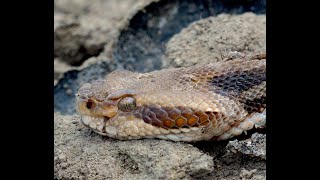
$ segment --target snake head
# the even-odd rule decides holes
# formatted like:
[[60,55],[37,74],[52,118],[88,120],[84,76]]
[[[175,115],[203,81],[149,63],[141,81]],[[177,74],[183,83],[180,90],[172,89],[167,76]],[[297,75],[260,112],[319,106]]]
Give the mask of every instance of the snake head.
[[122,98],[127,96],[134,95],[133,90],[129,90],[126,86],[129,77],[135,74],[135,73],[128,71],[122,71],[118,70],[111,73],[103,80],[96,80],[90,83],[86,83],[81,87],[76,95],[76,108],[79,114],[86,116],[99,117],[103,116],[108,118],[112,118],[117,113],[118,109],[118,104],[121,99]]
[[111,137],[119,138],[117,133],[122,127],[122,131],[126,123],[132,119],[132,112],[136,110],[136,102],[135,95],[137,94],[134,90],[127,89],[112,91],[112,88],[109,87],[110,83],[104,80],[98,80],[91,83],[87,83],[82,86],[78,91],[76,95],[76,108],[77,112],[81,115],[81,120],[83,124],[98,133],[104,135]]
[[[86,83],[81,87],[76,95],[76,109],[81,116],[81,120],[83,124],[99,134],[113,138],[124,140],[131,139],[153,138],[168,139],[176,141],[191,141],[196,138],[200,138],[199,133],[201,133],[199,127],[187,127],[190,125],[195,125],[202,117],[201,122],[209,124],[209,122],[202,120],[204,118],[210,118],[203,113],[199,112],[194,115],[190,109],[181,107],[167,107],[165,106],[171,102],[177,102],[181,97],[176,94],[171,98],[167,98],[170,93],[162,92],[163,94],[156,90],[144,92],[136,87],[132,88],[127,87],[125,88],[117,87],[108,81],[104,80],[100,80],[90,83]],[[185,136],[188,132],[191,136]],[[157,104],[149,104],[154,102]]]

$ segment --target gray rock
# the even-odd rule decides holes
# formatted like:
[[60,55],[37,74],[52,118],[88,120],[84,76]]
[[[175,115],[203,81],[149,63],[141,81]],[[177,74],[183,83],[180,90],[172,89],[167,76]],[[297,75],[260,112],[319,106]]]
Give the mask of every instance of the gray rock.
[[212,157],[203,153],[198,149],[187,143],[179,143],[161,140],[155,140],[119,141],[103,137],[86,128],[80,123],[79,116],[75,115],[71,116],[63,116],[55,112],[54,131],[54,142],[55,146],[54,151],[55,156],[54,163],[54,169],[55,177],[59,179],[188,179],[196,177],[200,178],[210,173],[214,170]]
[[133,0],[96,0],[92,1],[78,0],[70,0],[66,1],[62,0],[54,0],[55,4],[54,9],[55,9],[54,20],[54,55],[64,61],[71,65],[77,66],[81,65],[84,61],[90,57],[97,56],[108,44],[112,43],[119,33],[119,31],[126,23],[126,19],[137,10],[151,2],[152,0],[135,1]]
[[70,65],[67,64],[60,60],[56,58],[55,60],[54,58],[54,86],[57,85],[59,78],[60,80],[63,76],[63,74],[71,69]]
[[245,140],[239,141],[237,139],[232,141],[229,141],[229,143],[227,146],[227,150],[234,153],[240,153],[251,156],[256,157],[258,157],[265,160],[266,158],[266,135],[264,134],[254,133],[251,137],[251,138]]
[[221,14],[216,17],[211,17],[194,22],[177,34],[171,38],[166,47],[166,54],[168,58],[167,61],[164,61],[163,67],[174,67],[189,66],[201,63],[205,64],[222,60],[222,56],[235,51],[242,52],[247,55],[253,54],[266,51],[266,19],[265,15],[258,15],[251,13],[246,13],[238,15]]
[[253,169],[249,171],[245,169],[244,169],[242,170],[241,170],[240,174],[240,178],[243,180],[265,180],[266,178],[267,177],[257,174],[255,173],[257,173],[257,169]]

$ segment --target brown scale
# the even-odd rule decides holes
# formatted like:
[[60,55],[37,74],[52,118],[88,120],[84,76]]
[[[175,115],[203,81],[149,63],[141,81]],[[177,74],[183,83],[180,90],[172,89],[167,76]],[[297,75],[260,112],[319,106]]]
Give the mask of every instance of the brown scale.
[[220,113],[214,112],[202,112],[197,110],[195,111],[189,108],[183,107],[171,108],[154,106],[150,106],[144,106],[140,109],[139,113],[133,113],[137,118],[142,117],[145,123],[151,124],[157,127],[161,127],[167,129],[174,129],[194,127],[202,127],[207,126],[211,122],[213,127],[215,127],[218,120],[223,117]]

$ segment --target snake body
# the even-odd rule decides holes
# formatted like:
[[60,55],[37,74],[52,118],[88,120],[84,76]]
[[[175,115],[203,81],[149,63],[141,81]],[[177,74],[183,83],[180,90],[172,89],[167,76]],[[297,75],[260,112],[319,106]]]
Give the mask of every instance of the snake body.
[[240,134],[255,127],[258,128],[265,127],[266,121],[266,59],[264,55],[253,58],[239,58],[203,65],[189,67],[165,69],[146,73],[141,73],[119,70],[110,73],[103,79],[84,84],[77,93],[76,108],[81,117],[81,122],[99,134],[122,140],[148,138],[157,138],[178,141],[223,140]]

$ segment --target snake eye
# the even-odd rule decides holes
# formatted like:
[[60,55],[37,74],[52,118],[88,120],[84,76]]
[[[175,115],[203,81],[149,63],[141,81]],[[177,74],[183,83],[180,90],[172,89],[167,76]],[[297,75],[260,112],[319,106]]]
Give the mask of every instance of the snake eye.
[[124,97],[124,98],[120,100],[118,104],[118,108],[122,111],[127,112],[129,112],[135,109],[136,107],[136,102],[135,98],[131,97]]

